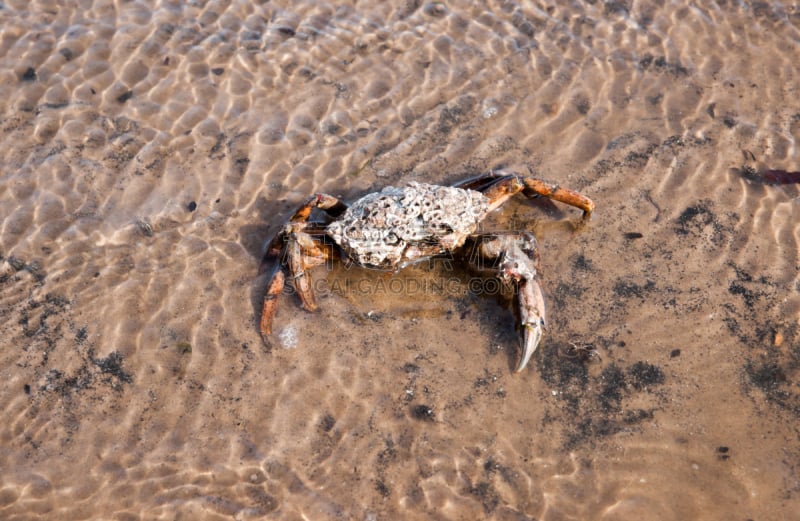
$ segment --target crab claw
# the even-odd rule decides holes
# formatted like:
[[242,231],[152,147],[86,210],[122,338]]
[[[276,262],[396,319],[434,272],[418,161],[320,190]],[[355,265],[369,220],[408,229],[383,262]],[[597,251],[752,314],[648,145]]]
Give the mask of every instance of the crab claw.
[[537,268],[538,262],[537,244],[535,238],[531,233],[524,233],[501,235],[489,234],[478,236],[477,243],[480,256],[495,263],[496,274],[501,280],[514,284],[519,308],[519,320],[522,336],[522,352],[515,372],[523,371],[542,339],[545,327],[545,301],[542,289],[538,282],[539,276]]
[[518,292],[518,301],[522,334],[522,354],[516,372],[522,371],[537,348],[543,336],[545,325],[545,306],[544,297],[540,285],[533,279],[527,280],[523,279],[519,285]]

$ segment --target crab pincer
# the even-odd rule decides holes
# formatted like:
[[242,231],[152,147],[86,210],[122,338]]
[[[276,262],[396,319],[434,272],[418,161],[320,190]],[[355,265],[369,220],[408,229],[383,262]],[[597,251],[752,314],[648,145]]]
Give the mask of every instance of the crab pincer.
[[523,232],[498,235],[487,235],[480,237],[479,252],[482,257],[496,263],[497,275],[500,279],[515,286],[519,317],[519,324],[522,336],[522,352],[515,372],[522,371],[537,348],[544,334],[545,320],[545,303],[543,293],[538,281],[538,255],[536,241],[532,234]]
[[545,322],[545,304],[543,295],[540,285],[534,280],[524,280],[519,283],[517,296],[520,316],[520,324],[522,331],[522,351],[519,363],[516,368],[516,372],[521,372],[525,367],[538,346],[544,334]]

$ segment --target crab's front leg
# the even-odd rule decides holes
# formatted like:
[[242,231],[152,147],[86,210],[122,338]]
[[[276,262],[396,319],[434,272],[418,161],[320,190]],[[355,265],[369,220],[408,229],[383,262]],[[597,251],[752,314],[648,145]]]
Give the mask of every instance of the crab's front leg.
[[543,196],[578,208],[583,211],[583,220],[587,222],[590,218],[595,206],[593,201],[587,197],[577,192],[537,178],[521,176],[511,171],[497,170],[453,185],[465,189],[480,191],[490,200],[490,211],[501,206],[514,195],[521,192],[528,197]]
[[522,338],[522,351],[516,372],[522,371],[537,348],[543,336],[545,325],[545,303],[543,293],[538,281],[539,277],[537,269],[538,257],[535,238],[530,234],[488,235],[477,237],[478,251],[482,257],[494,261],[498,277],[505,281],[515,283],[517,290],[516,297],[518,302],[520,326]]

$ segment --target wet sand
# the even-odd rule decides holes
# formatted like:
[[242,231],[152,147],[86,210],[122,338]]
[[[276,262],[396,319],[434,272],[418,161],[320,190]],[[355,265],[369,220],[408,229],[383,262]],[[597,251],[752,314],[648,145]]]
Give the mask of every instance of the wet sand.
[[[404,3],[402,8],[375,1],[333,6],[318,2],[80,2],[73,4],[11,1],[0,2],[0,262],[0,519],[342,519],[731,520],[800,519],[800,193],[796,184],[770,182],[766,170],[799,171],[800,9],[776,2],[556,2]],[[528,230],[538,235],[549,321],[545,339],[526,370],[513,375],[519,342],[510,302],[457,263],[436,262],[395,275],[344,267],[317,268],[320,311],[303,312],[294,294],[282,295],[273,339],[263,344],[255,323],[266,278],[257,274],[265,242],[308,194],[321,191],[352,201],[365,193],[413,181],[446,184],[499,167],[554,181],[591,197],[598,207],[589,226],[579,227],[580,211],[518,196],[484,224],[484,230]]]

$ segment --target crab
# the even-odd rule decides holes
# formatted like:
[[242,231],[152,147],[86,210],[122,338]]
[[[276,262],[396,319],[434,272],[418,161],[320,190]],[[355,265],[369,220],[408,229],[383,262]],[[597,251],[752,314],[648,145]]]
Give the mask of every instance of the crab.
[[[515,288],[522,347],[516,372],[523,370],[540,343],[545,329],[545,301],[539,280],[537,244],[531,233],[475,233],[481,221],[515,194],[521,193],[529,197],[543,196],[582,209],[584,222],[590,218],[595,205],[590,199],[574,191],[531,177],[522,176],[508,170],[498,170],[448,186],[411,182],[405,187],[389,187],[364,196],[348,206],[331,195],[319,193],[310,197],[268,243],[260,272],[269,272],[260,319],[260,331],[266,343],[271,334],[279,296],[283,291],[287,276],[291,280],[304,308],[309,311],[317,310],[309,269],[335,258],[340,258],[365,268],[397,271],[409,265],[441,255],[470,251],[489,264],[497,277]],[[327,214],[323,221],[309,220],[315,207]]]

